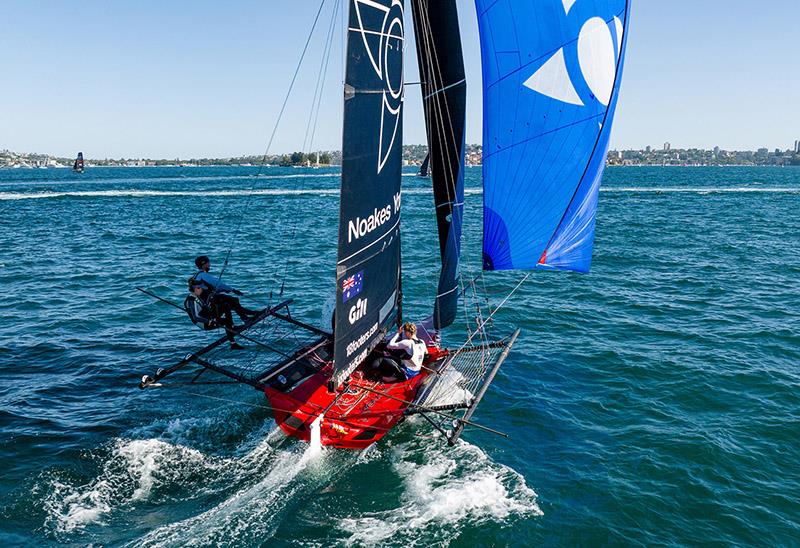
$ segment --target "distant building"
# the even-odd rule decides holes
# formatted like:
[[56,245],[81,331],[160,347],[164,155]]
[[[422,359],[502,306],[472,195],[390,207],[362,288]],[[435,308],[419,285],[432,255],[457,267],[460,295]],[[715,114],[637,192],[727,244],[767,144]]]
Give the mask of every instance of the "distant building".
[[652,150],[650,145],[647,145],[645,151],[648,153],[652,152],[650,151]]
[[800,154],[800,140],[796,140],[794,144],[794,151],[796,154]]
[[663,150],[665,151],[669,151],[671,148],[671,146],[669,142],[665,142],[664,145]]
[[715,146],[713,150],[715,155],[718,155],[720,151],[720,150],[719,146]]

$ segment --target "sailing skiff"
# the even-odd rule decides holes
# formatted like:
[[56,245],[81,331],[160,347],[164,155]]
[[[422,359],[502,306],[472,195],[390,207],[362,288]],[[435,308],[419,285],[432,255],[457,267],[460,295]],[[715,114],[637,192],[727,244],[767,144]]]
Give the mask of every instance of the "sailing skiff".
[[[410,0],[425,116],[441,268],[432,314],[418,324],[428,351],[421,374],[409,380],[389,383],[367,379],[363,367],[402,321],[401,185],[406,5],[402,0],[348,0],[348,11],[341,188],[336,273],[336,302],[332,333],[291,316],[290,299],[268,308],[237,331],[237,336],[251,342],[256,351],[248,358],[222,351],[225,336],[174,365],[142,378],[140,388],[162,387],[164,378],[188,366],[199,366],[190,382],[200,384],[210,371],[264,392],[277,423],[287,435],[322,445],[358,449],[374,444],[408,415],[420,414],[452,445],[467,425],[495,431],[472,421],[472,416],[520,331],[492,340],[489,331],[497,308],[478,311],[467,319],[465,342],[450,349],[440,346],[441,332],[456,322],[460,301],[476,290],[476,281],[462,277],[461,237],[464,214],[464,171],[466,108],[466,85],[456,0]],[[630,8],[627,0],[476,0],[483,68],[483,271],[536,269],[589,271],[598,195],[620,83]]]

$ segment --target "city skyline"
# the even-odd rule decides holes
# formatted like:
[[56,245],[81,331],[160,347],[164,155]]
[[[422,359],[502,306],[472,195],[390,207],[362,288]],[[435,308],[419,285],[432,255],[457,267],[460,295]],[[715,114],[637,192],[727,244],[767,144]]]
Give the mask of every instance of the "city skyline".
[[[163,5],[150,1],[132,6],[86,2],[80,11],[59,2],[45,0],[7,5],[0,26],[0,45],[15,53],[4,64],[5,85],[0,92],[5,115],[0,120],[0,149],[68,156],[81,149],[91,158],[118,157],[227,157],[262,153],[319,3],[287,3],[277,16],[269,6],[251,2],[234,2],[223,11],[211,1]],[[639,150],[668,141],[676,147],[734,150],[791,149],[800,135],[800,76],[793,69],[794,6],[787,0],[778,0],[759,12],[748,2],[727,2],[725,9],[686,2],[633,4],[627,60],[617,116],[611,138],[611,148]],[[285,153],[303,149],[307,116],[322,58],[322,39],[331,21],[331,10],[326,7],[271,153]],[[460,0],[459,7],[468,81],[467,142],[481,142],[481,94],[477,25],[472,1]],[[328,84],[313,149],[335,150],[341,147],[341,37],[336,37],[326,79]],[[425,143],[419,88],[411,85],[406,89],[405,144]],[[406,16],[406,82],[418,81],[409,9]]]

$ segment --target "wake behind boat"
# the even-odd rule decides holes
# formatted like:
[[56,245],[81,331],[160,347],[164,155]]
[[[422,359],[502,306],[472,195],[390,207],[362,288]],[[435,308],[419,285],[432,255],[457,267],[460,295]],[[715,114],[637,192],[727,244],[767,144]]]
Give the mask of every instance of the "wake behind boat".
[[[250,342],[257,351],[246,357],[223,349],[231,332],[168,368],[143,377],[139,388],[163,387],[162,379],[190,366],[194,368],[190,384],[199,384],[209,371],[264,392],[277,422],[286,434],[320,445],[360,449],[377,441],[407,416],[419,413],[452,445],[468,425],[499,433],[472,420],[473,415],[520,331],[492,338],[492,318],[508,298],[486,311],[476,301],[474,316],[467,316],[465,342],[451,350],[440,345],[440,335],[457,320],[459,301],[477,293],[478,283],[461,278],[461,237],[463,221],[466,84],[455,0],[411,0],[425,115],[441,268],[432,314],[415,325],[425,352],[417,367],[396,378],[376,379],[371,365],[379,358],[392,359],[386,337],[403,323],[401,246],[404,6],[400,0],[350,0],[344,98],[341,189],[336,272],[336,302],[331,333],[292,316],[291,298],[270,306],[235,331],[235,336]],[[629,6],[626,2],[509,0],[477,1],[484,70],[484,209],[483,270],[530,269],[588,270],[593,242],[596,205],[620,79]],[[527,18],[516,18],[513,13],[528,13],[550,23],[549,31],[533,35]],[[563,24],[563,13],[583,23]],[[514,44],[501,39],[503,35],[516,36]]]

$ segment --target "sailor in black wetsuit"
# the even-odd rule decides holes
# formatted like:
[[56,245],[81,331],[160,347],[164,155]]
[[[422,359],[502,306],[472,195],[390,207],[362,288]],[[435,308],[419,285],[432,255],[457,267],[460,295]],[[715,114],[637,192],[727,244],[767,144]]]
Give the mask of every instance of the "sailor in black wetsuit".
[[205,330],[211,330],[221,327],[225,329],[227,338],[230,343],[230,347],[235,350],[244,348],[235,341],[234,336],[235,330],[230,303],[225,299],[219,299],[219,294],[215,295],[200,282],[193,277],[189,281],[189,295],[184,302],[184,308],[193,322]]

